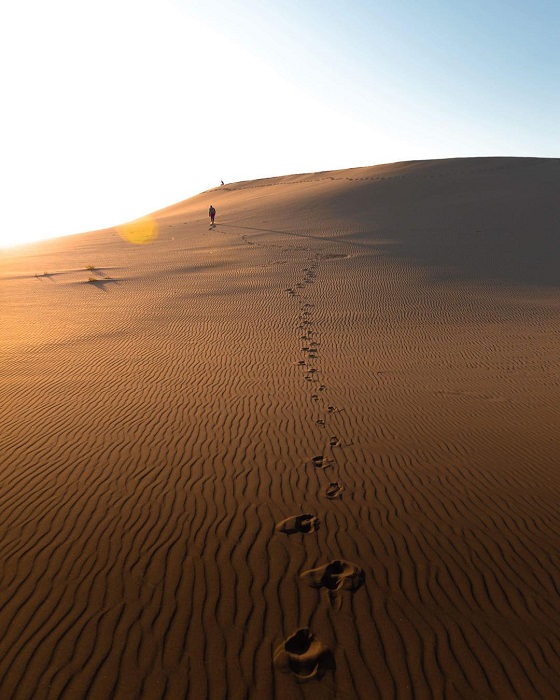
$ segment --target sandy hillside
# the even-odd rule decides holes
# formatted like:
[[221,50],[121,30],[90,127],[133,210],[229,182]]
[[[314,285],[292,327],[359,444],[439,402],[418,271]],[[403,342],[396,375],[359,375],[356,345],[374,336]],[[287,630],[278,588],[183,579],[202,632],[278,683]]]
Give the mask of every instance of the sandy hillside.
[[[560,160],[487,158],[405,163],[228,184],[153,215],[159,235],[146,245],[133,245],[111,229],[0,252],[0,699],[295,699],[560,698],[560,342]],[[208,205],[217,207],[216,227],[209,229]]]

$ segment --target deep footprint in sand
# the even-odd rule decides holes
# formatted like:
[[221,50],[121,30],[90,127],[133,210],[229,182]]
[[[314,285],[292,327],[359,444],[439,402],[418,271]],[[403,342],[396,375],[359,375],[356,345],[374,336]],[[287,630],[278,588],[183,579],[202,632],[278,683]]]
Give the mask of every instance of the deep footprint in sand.
[[338,609],[341,605],[341,599],[340,595],[342,591],[356,592],[363,584],[365,579],[365,573],[363,569],[357,565],[345,560],[334,560],[328,564],[302,573],[301,578],[306,581],[309,586],[316,588],[325,588],[328,592],[331,605]]
[[343,486],[337,482],[331,482],[326,490],[326,494],[327,498],[332,499],[340,498],[344,490],[344,486]]
[[287,518],[276,525],[276,531],[288,534],[302,533],[306,534],[318,530],[320,523],[319,519],[311,514],[301,514],[303,515],[294,516]]
[[334,658],[329,648],[319,640],[315,636],[308,628],[300,628],[283,642],[276,650],[274,657],[274,666],[283,673],[293,673],[297,680],[303,682],[316,678],[320,678],[329,670],[335,671]]

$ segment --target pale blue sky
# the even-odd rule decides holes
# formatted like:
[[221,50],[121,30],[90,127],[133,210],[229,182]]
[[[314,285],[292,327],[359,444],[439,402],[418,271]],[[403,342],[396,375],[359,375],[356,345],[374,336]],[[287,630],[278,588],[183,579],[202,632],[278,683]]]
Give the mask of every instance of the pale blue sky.
[[0,178],[3,227],[0,245],[119,224],[227,181],[415,159],[489,155],[560,157],[560,2],[556,0],[445,0],[344,0],[103,0],[29,0],[25,3],[5,3],[0,9],[0,87],[5,105],[0,116]]
[[[427,148],[426,157],[438,156],[443,150],[448,155],[558,155],[560,142],[560,5],[559,1],[475,0],[470,2],[447,0],[393,0],[389,1],[351,0],[342,3],[331,0],[288,0],[271,3],[242,0],[208,0],[202,9],[199,2],[176,0],[177,4],[201,19],[209,21],[222,33],[233,35],[281,74],[320,99],[348,113],[374,130],[376,125],[391,127],[397,121],[407,134],[422,136],[410,145],[421,151]],[[454,145],[450,148],[440,144],[442,138]],[[391,147],[400,154],[398,142]]]

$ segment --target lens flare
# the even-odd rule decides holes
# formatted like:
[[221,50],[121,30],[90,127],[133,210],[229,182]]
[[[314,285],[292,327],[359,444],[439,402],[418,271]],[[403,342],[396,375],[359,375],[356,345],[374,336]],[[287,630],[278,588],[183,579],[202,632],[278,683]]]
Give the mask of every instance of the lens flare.
[[117,227],[118,234],[125,240],[130,243],[138,245],[142,245],[150,243],[156,239],[158,234],[158,226],[155,220],[151,217],[147,216]]

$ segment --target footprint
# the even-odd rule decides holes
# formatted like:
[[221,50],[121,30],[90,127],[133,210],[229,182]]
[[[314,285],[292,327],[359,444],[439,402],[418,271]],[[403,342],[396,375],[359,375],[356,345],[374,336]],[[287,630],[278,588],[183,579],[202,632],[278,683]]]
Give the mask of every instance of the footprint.
[[336,436],[331,436],[330,441],[330,446],[332,447],[341,445],[341,443],[338,437]]
[[313,394],[311,397],[312,400],[317,401],[319,400],[319,396],[317,394]]
[[327,564],[318,568],[307,571],[301,574],[301,578],[307,582],[311,587],[318,588],[327,588],[331,605],[337,609],[341,607],[341,599],[340,595],[343,590],[354,592],[358,590],[363,584],[365,579],[365,573],[363,569],[355,564],[344,560],[335,560]]
[[276,525],[276,531],[288,534],[303,533],[307,534],[316,531],[320,525],[319,519],[311,514],[301,514],[303,515],[294,516],[287,518]]
[[283,642],[276,650],[274,657],[274,666],[283,673],[293,673],[299,681],[304,682],[316,678],[320,678],[329,670],[335,671],[335,664],[333,655],[329,648],[316,638],[314,634],[307,628],[300,628]]
[[311,461],[314,466],[318,468],[326,468],[332,466],[332,460],[327,459],[322,455],[318,455],[313,457]]
[[325,427],[325,420],[321,419],[317,419],[315,423],[317,427]]
[[330,483],[326,490],[326,494],[327,498],[332,499],[339,498],[344,490],[344,486],[343,486],[337,482],[330,482]]

